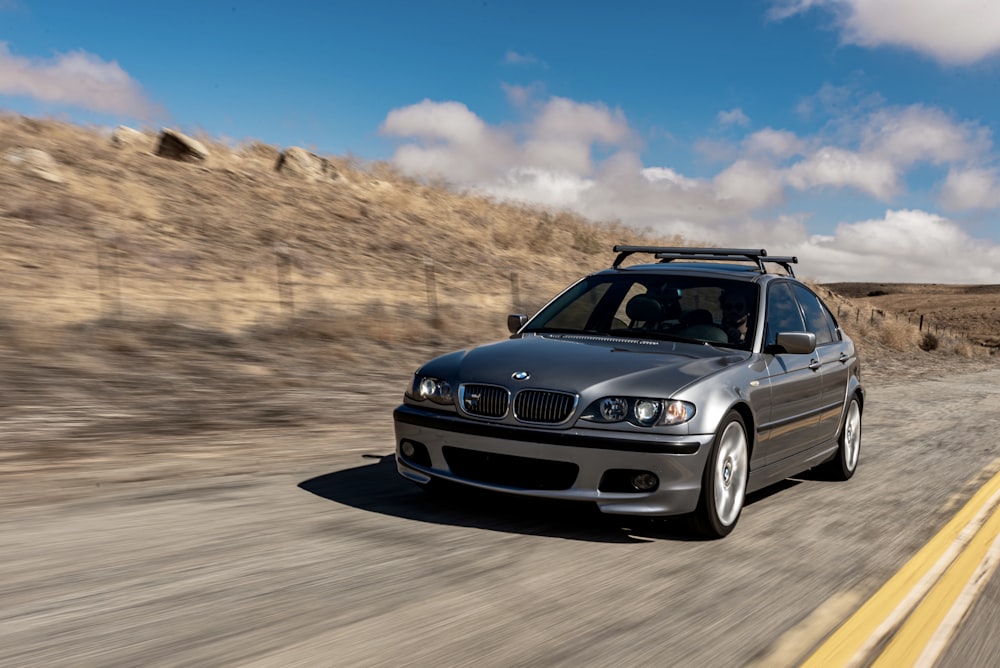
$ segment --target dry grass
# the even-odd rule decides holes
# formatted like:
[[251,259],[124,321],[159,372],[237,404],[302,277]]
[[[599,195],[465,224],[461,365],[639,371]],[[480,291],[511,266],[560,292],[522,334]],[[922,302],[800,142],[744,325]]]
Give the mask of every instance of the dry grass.
[[63,186],[42,181],[0,160],[0,185],[9,196],[0,204],[0,269],[9,280],[8,305],[19,318],[73,323],[117,312],[179,311],[196,320],[235,331],[281,313],[277,247],[289,263],[282,281],[290,284],[297,311],[328,303],[346,311],[362,311],[371,304],[429,306],[427,266],[432,266],[442,306],[484,301],[497,310],[496,318],[512,307],[512,275],[516,275],[521,298],[534,304],[580,275],[610,263],[609,246],[623,242],[675,243],[611,223],[592,223],[572,214],[503,203],[437,188],[403,177],[387,164],[359,165],[357,160],[329,158],[340,177],[328,182],[305,182],[273,172],[278,148],[256,143],[234,148],[203,138],[212,155],[204,166],[174,162],[151,155],[155,135],[149,133],[146,149],[113,147],[107,135],[66,123],[0,116],[0,152],[16,145],[42,149],[53,155],[66,182]]
[[[836,314],[841,325],[848,334],[857,341],[862,349],[867,345],[876,345],[895,352],[909,352],[918,351],[940,355],[954,355],[967,359],[987,359],[995,352],[990,346],[982,345],[973,332],[957,329],[932,328],[931,320],[927,317],[921,327],[919,316],[914,316],[912,310],[902,311],[874,308],[859,298],[848,298],[826,286],[811,285]],[[933,302],[924,304],[927,310],[934,310]]]
[[[185,323],[185,327],[221,332],[245,342],[274,344],[283,338],[341,345],[357,340],[399,347],[427,340],[456,343],[504,336],[504,314],[535,309],[581,274],[610,265],[614,243],[684,244],[685,240],[635,230],[614,222],[592,222],[567,212],[500,202],[407,178],[385,163],[366,164],[354,158],[326,157],[338,176],[328,181],[306,182],[273,171],[281,149],[255,141],[235,146],[200,137],[212,154],[205,164],[180,163],[154,156],[156,132],[145,130],[145,140],[126,147],[113,146],[109,133],[55,121],[0,115],[0,154],[12,147],[38,148],[53,156],[66,183],[46,182],[0,159],[0,268],[7,287],[0,300],[10,331],[0,337],[9,348],[51,350],[66,341],[68,328],[95,322]],[[842,317],[846,327],[863,343],[867,339],[897,350],[917,350],[923,334],[885,318]],[[846,314],[868,312],[868,305],[827,294],[835,309]],[[976,354],[975,348],[944,337],[938,353]],[[143,345],[117,330],[120,350]]]
[[863,313],[882,312],[887,317],[904,319],[918,327],[923,320],[923,331],[930,331],[943,338],[961,339],[990,348],[1000,348],[1000,285],[962,285],[871,283],[845,283],[825,286],[851,300]]

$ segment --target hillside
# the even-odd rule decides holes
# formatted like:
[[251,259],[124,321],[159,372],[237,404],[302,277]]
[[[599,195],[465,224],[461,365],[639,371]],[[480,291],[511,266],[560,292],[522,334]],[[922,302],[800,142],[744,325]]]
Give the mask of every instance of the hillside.
[[[107,134],[68,124],[17,117],[0,117],[0,166],[0,269],[8,287],[2,298],[5,317],[41,324],[86,322],[106,314],[170,316],[234,331],[291,313],[336,316],[378,312],[410,320],[426,318],[430,308],[439,308],[442,321],[454,307],[482,309],[502,330],[503,315],[515,307],[527,310],[583,273],[609,265],[612,244],[650,240],[651,236],[613,224],[593,224],[573,215],[495,202],[406,179],[384,164],[362,165],[348,159],[326,158],[328,175],[318,180],[275,172],[278,149],[260,144],[230,147],[205,141],[211,154],[205,163],[182,162],[155,156],[156,133],[130,136],[127,144],[116,146]],[[57,183],[9,156],[25,148],[42,150],[54,159]]]
[[[157,156],[157,131],[103,131],[59,122],[0,115],[0,233],[0,268],[7,288],[0,296],[7,328],[23,323],[36,332],[108,320],[165,321],[235,334],[250,331],[288,331],[329,340],[360,339],[421,342],[430,336],[474,340],[503,334],[505,313],[531,310],[583,273],[608,266],[615,243],[685,244],[681,238],[661,238],[614,223],[594,223],[569,213],[494,201],[406,178],[385,164],[310,155],[321,167],[317,171],[276,169],[285,157],[278,148],[258,143],[230,146],[202,138],[208,159],[189,162]],[[1000,344],[1000,287],[841,283],[824,286],[852,302],[839,306],[847,326],[863,339],[862,312],[871,325],[888,317],[917,326],[923,314],[927,330],[975,345]]]
[[1000,285],[962,285],[875,283],[835,283],[824,285],[829,289],[856,302],[866,314],[875,309],[894,316],[898,314],[912,322],[920,323],[920,316],[924,316],[925,327],[940,328],[956,335],[968,337],[973,342],[995,348],[1000,346]]

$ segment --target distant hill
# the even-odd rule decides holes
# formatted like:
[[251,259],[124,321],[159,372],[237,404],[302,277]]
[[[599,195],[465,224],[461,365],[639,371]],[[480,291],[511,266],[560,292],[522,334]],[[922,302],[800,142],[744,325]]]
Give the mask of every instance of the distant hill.
[[823,286],[854,301],[866,309],[878,309],[890,314],[902,314],[917,322],[922,314],[926,324],[966,334],[975,342],[995,347],[1000,346],[1000,285],[963,285],[884,283],[830,283]]

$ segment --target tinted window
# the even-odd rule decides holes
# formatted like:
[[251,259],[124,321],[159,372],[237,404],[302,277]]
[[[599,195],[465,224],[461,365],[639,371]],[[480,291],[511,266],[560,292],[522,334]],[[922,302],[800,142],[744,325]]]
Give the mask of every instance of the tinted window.
[[597,285],[592,288],[581,293],[578,288],[574,288],[575,298],[570,301],[565,308],[554,314],[552,318],[545,325],[552,328],[560,328],[576,330],[584,330],[588,328],[588,322],[610,285],[606,283]]
[[801,285],[794,285],[793,290],[805,316],[807,331],[815,333],[817,346],[833,342],[836,338],[836,327],[832,317],[816,295]]
[[791,291],[790,284],[786,282],[778,282],[771,285],[768,290],[768,295],[766,319],[766,331],[765,346],[776,345],[776,335],[781,332],[802,332],[806,330],[799,307]]
[[643,336],[695,341],[748,349],[751,344],[758,300],[756,287],[751,283],[712,277],[688,276],[657,273],[624,272],[617,274],[598,274],[586,278],[568,290],[534,317],[525,332],[609,334],[616,336]]

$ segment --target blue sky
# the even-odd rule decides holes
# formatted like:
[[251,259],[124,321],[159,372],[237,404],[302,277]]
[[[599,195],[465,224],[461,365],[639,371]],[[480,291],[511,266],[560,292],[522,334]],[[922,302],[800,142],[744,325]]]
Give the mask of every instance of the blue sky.
[[0,0],[0,109],[101,125],[169,126],[238,143],[250,140],[395,163],[414,175],[441,176],[458,188],[550,206],[571,208],[597,220],[618,220],[713,244],[758,247],[801,256],[802,272],[818,279],[1000,283],[1000,174],[997,143],[1000,119],[1000,3],[984,0],[833,0],[602,2],[439,1],[419,2],[76,2]]

